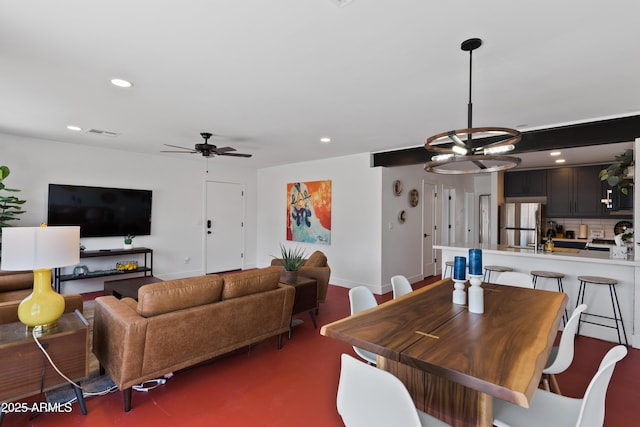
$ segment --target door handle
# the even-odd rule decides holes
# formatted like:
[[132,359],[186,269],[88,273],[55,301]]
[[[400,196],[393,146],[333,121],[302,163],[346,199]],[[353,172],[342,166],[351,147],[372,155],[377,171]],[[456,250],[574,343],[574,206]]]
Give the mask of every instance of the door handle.
[[429,237],[430,235],[425,233],[424,236],[425,237]]
[[207,220],[207,228],[208,228],[210,229],[212,225],[212,221],[211,220]]

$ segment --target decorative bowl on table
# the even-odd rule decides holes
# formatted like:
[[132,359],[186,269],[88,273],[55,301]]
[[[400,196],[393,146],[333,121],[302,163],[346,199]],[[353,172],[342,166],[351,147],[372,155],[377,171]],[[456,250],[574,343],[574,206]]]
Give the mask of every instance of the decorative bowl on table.
[[122,262],[118,262],[116,265],[116,270],[119,271],[129,271],[136,270],[138,267],[138,262],[136,261],[126,261]]

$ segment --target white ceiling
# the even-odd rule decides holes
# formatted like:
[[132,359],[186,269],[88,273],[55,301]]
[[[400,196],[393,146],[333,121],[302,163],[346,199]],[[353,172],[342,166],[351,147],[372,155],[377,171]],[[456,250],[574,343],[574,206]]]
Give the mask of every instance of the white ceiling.
[[[252,158],[217,158],[213,161],[254,168],[358,153],[419,146],[432,134],[467,126],[468,54],[460,50],[461,41],[476,36],[485,42],[473,55],[474,125],[516,127],[521,130],[640,113],[639,0],[542,0],[534,2],[495,0],[428,1],[424,0],[354,0],[340,8],[335,0],[163,0],[0,0],[0,132],[77,144],[202,160],[198,154],[160,154],[166,144],[190,147],[199,142],[201,130],[221,135],[214,143],[254,154]],[[70,124],[117,133],[114,137],[67,131]],[[115,76],[133,81],[135,87],[121,90],[108,82]],[[332,144],[319,143],[321,136],[331,136]],[[618,153],[605,150],[609,157]]]

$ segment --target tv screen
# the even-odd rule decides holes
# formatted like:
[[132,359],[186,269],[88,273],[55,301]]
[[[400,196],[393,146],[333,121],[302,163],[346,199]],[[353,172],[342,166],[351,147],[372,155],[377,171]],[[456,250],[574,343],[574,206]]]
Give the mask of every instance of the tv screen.
[[150,235],[151,223],[152,192],[148,190],[96,187],[54,184],[49,184],[47,224],[51,226],[61,226],[76,225],[80,226],[80,237],[100,237],[134,235]]

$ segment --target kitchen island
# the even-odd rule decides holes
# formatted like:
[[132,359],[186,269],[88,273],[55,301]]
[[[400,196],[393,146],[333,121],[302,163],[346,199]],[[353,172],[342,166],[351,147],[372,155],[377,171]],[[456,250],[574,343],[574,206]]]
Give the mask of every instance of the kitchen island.
[[[481,248],[483,253],[483,265],[498,265],[510,267],[515,271],[529,274],[534,270],[556,271],[565,275],[563,279],[564,289],[569,298],[568,309],[570,313],[575,306],[579,287],[578,276],[600,276],[618,280],[616,288],[629,344],[636,348],[640,348],[640,301],[636,301],[640,295],[640,261],[610,258],[608,252],[583,250],[572,252],[558,251],[549,253],[530,249],[509,247],[505,245],[493,245],[489,244],[471,245],[453,243],[446,245],[434,245],[434,249],[442,250],[440,260],[443,272],[446,261],[452,261],[455,256],[463,256],[468,258],[468,248]],[[605,316],[613,316],[610,294],[607,286],[588,285],[584,302],[589,306],[588,312]],[[618,343],[617,330],[583,322],[579,334]],[[557,291],[556,280],[538,279],[537,289]],[[613,321],[602,320],[602,323],[614,325]]]

